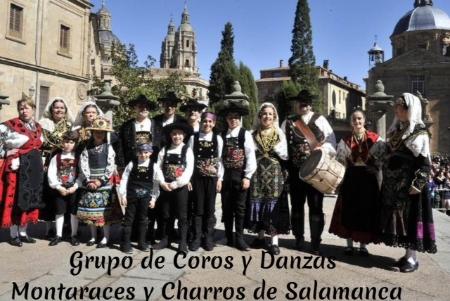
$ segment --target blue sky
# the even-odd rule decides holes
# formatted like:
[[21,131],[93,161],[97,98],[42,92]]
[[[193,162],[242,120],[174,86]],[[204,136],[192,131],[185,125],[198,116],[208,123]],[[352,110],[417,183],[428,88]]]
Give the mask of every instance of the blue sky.
[[[209,79],[210,66],[216,58],[220,47],[221,33],[226,22],[230,21],[233,25],[235,36],[235,56],[236,62],[242,61],[252,69],[255,79],[260,79],[260,69],[277,67],[281,58],[286,64],[290,56],[291,34],[297,0],[188,0],[187,4],[191,17],[191,23],[196,33],[198,49],[198,64],[203,78]],[[375,35],[378,35],[378,43],[385,51],[387,59],[391,57],[391,46],[389,38],[398,20],[413,7],[414,0],[309,0],[313,30],[313,44],[317,64],[321,65],[324,59],[330,59],[330,68],[337,74],[363,86],[363,79],[367,74],[369,65],[367,52],[373,44]],[[177,27],[180,23],[185,0],[106,0],[106,6],[110,9],[113,19],[113,32],[125,43],[135,43],[138,56],[143,60],[150,54],[158,60],[158,68],[162,42],[167,32],[167,26],[172,15]],[[450,0],[434,0],[434,5],[450,14]],[[101,6],[101,0],[93,0],[95,13]]]

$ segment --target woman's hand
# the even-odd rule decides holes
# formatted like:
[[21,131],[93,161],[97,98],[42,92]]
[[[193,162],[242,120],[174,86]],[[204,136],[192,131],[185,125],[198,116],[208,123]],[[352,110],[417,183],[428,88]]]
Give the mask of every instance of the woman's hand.
[[247,190],[250,186],[250,180],[248,178],[244,178],[242,181],[242,190]]
[[164,182],[165,183],[161,183],[160,185],[163,190],[168,192],[172,191],[172,190],[169,185],[168,183]]
[[216,186],[216,192],[221,192],[222,186],[222,180],[218,180]]

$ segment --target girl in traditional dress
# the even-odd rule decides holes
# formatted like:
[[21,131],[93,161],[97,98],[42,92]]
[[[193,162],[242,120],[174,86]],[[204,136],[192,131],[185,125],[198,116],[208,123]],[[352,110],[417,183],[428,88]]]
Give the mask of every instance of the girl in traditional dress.
[[359,242],[360,246],[358,250],[359,254],[365,256],[369,255],[366,245],[369,243],[378,241],[379,217],[380,172],[381,162],[385,145],[377,134],[365,129],[365,114],[360,110],[356,110],[351,116],[351,121],[353,130],[351,135],[341,140],[338,146],[336,159],[346,166],[346,172],[340,190],[334,211],[329,232],[343,238],[347,239],[347,246],[345,249],[345,255],[353,255],[355,251],[353,247],[353,241]]
[[285,191],[285,171],[283,166],[288,158],[287,147],[287,143],[285,135],[279,127],[277,110],[272,103],[263,103],[258,112],[258,118],[256,127],[252,134],[256,149],[256,154],[257,168],[255,173],[252,178],[250,188],[250,216],[251,230],[258,233],[258,237],[252,242],[252,247],[265,247],[265,241],[264,236],[267,232],[271,237],[271,243],[269,247],[270,253],[277,256],[280,252],[278,245],[278,234],[287,234],[289,231],[289,213],[287,195],[287,191]]
[[90,225],[91,234],[91,238],[87,244],[89,246],[95,245],[96,239],[96,227],[103,227],[104,233],[103,239],[97,244],[97,248],[102,248],[107,246],[108,241],[110,234],[110,229],[109,225],[114,221],[112,198],[112,189],[111,178],[115,170],[115,153],[111,145],[107,141],[107,133],[113,131],[109,120],[99,117],[93,122],[91,127],[85,128],[92,133],[92,137],[88,140],[79,158],[79,167],[78,186],[81,192],[78,206],[77,217],[82,221]]
[[36,240],[28,236],[26,232],[28,223],[37,223],[39,212],[39,208],[43,208],[42,199],[43,167],[41,155],[41,149],[43,141],[42,128],[33,118],[34,114],[35,106],[31,98],[24,96],[17,104],[19,117],[11,119],[0,124],[0,134],[4,157],[4,161],[0,173],[0,224],[2,228],[9,227],[11,237],[10,244],[14,246],[21,247],[23,243],[35,243]]
[[430,159],[429,134],[422,120],[422,106],[420,100],[412,94],[405,93],[395,101],[395,119],[388,132],[387,155],[383,168],[383,174],[381,218],[381,232],[384,243],[389,246],[402,247],[406,249],[406,254],[396,263],[401,272],[412,272],[418,269],[419,264],[416,255],[416,251],[433,253],[437,251],[435,241],[435,233],[431,206],[426,188],[426,184],[430,170]]

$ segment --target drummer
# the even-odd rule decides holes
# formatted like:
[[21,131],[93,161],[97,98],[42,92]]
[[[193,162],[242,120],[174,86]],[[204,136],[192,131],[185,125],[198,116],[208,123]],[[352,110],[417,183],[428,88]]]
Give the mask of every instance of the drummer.
[[320,253],[320,248],[321,236],[324,226],[323,202],[324,194],[299,178],[299,171],[300,167],[308,158],[313,150],[320,150],[332,156],[336,153],[335,148],[336,140],[332,129],[325,117],[312,111],[312,102],[315,97],[307,90],[301,90],[298,95],[290,98],[294,102],[296,114],[288,117],[283,123],[281,129],[285,132],[288,144],[289,164],[289,179],[291,203],[292,210],[291,217],[291,226],[296,239],[296,248],[301,251],[304,246],[304,205],[307,197],[308,201],[312,252],[318,256]]

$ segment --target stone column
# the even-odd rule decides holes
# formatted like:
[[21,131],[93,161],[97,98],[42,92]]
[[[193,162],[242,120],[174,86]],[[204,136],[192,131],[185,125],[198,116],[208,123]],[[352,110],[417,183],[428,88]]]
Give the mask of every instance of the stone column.
[[112,123],[113,121],[113,109],[121,103],[118,101],[119,97],[115,95],[112,94],[111,87],[111,80],[104,80],[104,84],[103,91],[100,95],[95,95],[96,100],[96,104],[101,108],[104,113],[106,118],[108,118]]
[[386,139],[387,123],[387,113],[393,109],[393,95],[387,95],[384,91],[384,86],[381,80],[377,80],[375,87],[375,93],[367,97],[367,118],[372,126],[372,130],[377,132],[383,139]]

